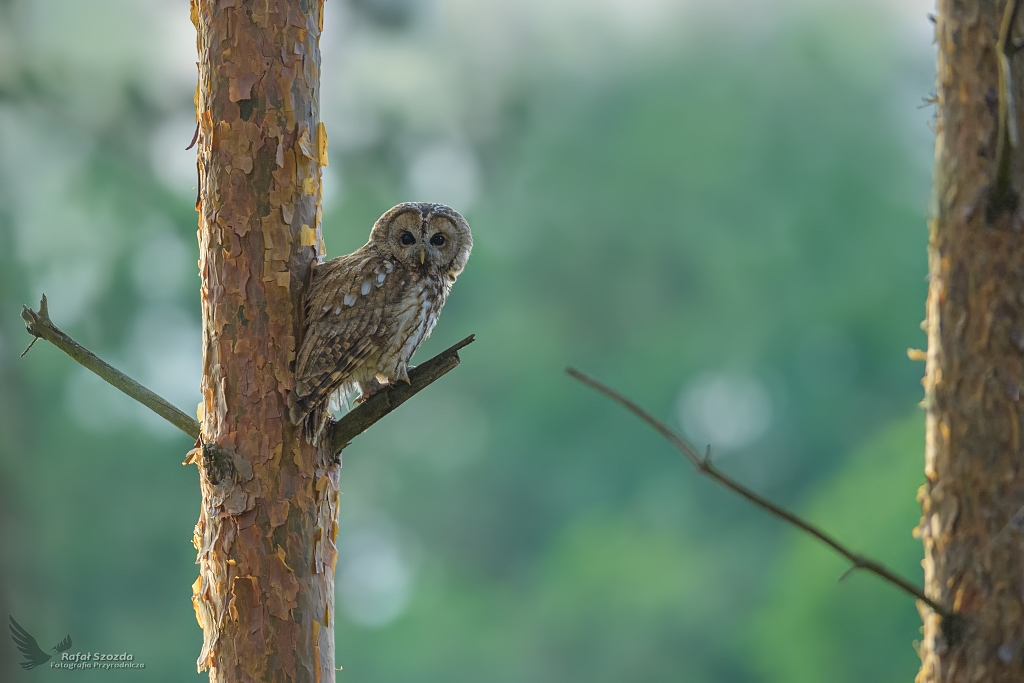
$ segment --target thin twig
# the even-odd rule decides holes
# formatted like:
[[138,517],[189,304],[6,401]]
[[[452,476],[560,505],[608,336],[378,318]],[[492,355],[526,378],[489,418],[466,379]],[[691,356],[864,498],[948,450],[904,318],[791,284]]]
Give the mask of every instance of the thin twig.
[[191,150],[195,145],[198,139],[200,131],[200,122],[197,116],[196,126],[194,134],[189,144],[185,149],[185,151]]
[[1007,0],[996,46],[996,54],[998,70],[998,124],[995,161],[996,173],[989,202],[988,215],[990,223],[997,213],[1003,210],[1015,210],[1018,199],[1012,185],[1011,149],[1018,146],[1018,134],[1016,106],[1014,102],[1012,60],[1020,48],[1013,39],[1013,30],[1020,8],[1020,0]]
[[804,531],[830,547],[852,563],[852,570],[864,569],[924,603],[944,618],[952,616],[952,612],[925,595],[923,590],[908,580],[878,562],[850,550],[829,534],[732,479],[712,464],[709,457],[703,457],[695,447],[625,396],[572,368],[566,368],[569,375],[611,399],[631,412],[652,427],[681,452],[700,474],[705,475],[769,513]]
[[25,349],[20,355],[20,357],[24,357],[32,348],[36,342],[39,338],[34,336],[32,340],[29,344]]
[[51,343],[89,370],[111,385],[148,408],[194,439],[199,438],[200,426],[196,420],[174,406],[166,400],[108,364],[79,344],[52,323],[48,315],[47,300],[44,294],[37,312],[23,305],[22,317],[26,323],[27,331],[36,339],[42,338]]
[[366,401],[356,407],[331,426],[325,441],[329,446],[329,451],[334,454],[340,453],[353,439],[414,395],[457,366],[460,362],[458,351],[475,341],[475,335],[471,335],[425,362],[409,371],[409,383],[400,382],[390,385],[369,397]]
[[[40,338],[50,342],[99,377],[148,408],[194,439],[199,439],[200,426],[197,421],[161,397],[111,366],[83,347],[54,325],[48,315],[47,300],[44,294],[37,312],[26,306],[23,307],[22,316],[34,341]],[[402,382],[385,387],[333,424],[326,441],[332,454],[337,454],[353,439],[423,389],[460,364],[458,351],[474,341],[475,336],[471,335],[420,365],[409,371],[409,385]]]
[[1010,61],[1020,49],[1012,37],[1014,25],[1020,10],[1020,0],[1007,0],[996,48],[999,61],[999,69],[1002,104],[1001,110],[1005,115],[1005,119],[1001,122],[1005,127],[1007,137],[1012,147],[1016,147],[1018,143],[1018,130],[1014,102],[1012,70]]

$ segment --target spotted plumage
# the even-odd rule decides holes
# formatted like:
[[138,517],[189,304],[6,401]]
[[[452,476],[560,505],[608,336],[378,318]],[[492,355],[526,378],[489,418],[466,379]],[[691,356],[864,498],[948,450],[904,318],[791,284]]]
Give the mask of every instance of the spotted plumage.
[[409,361],[418,346],[431,333],[453,284],[465,266],[473,244],[469,226],[460,214],[444,205],[425,203],[404,203],[389,210],[374,224],[368,243],[356,251],[316,266],[306,297],[304,334],[296,361],[295,386],[288,399],[291,421],[303,424],[306,435],[315,443],[328,421],[331,396],[359,391],[363,399],[391,381],[408,380]]

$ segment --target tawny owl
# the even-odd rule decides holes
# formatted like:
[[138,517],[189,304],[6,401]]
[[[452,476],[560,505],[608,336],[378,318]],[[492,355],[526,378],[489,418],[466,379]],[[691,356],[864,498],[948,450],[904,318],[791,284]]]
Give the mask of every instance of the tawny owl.
[[409,381],[407,372],[412,355],[423,340],[430,335],[453,284],[466,265],[472,246],[471,230],[462,215],[445,205],[426,203],[403,203],[387,211],[373,226],[368,243],[353,253],[316,265],[306,296],[305,329],[296,363],[295,386],[288,399],[291,421],[303,424],[307,437],[316,442],[328,421],[330,398],[339,391],[343,396],[358,390],[364,399],[386,384],[399,380]]

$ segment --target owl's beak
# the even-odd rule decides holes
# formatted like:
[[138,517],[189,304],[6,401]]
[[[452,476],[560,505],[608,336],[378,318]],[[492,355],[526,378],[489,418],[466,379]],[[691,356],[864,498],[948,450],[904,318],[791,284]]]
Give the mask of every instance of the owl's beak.
[[419,259],[422,265],[423,264],[425,263],[425,248],[421,248],[420,256]]

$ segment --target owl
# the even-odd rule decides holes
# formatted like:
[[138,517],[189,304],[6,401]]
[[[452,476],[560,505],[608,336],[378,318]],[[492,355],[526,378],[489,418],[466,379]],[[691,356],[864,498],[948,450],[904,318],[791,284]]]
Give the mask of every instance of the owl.
[[294,388],[287,399],[291,421],[302,425],[306,437],[316,444],[328,421],[330,398],[339,394],[343,399],[356,390],[363,400],[386,385],[401,380],[408,382],[409,361],[421,342],[430,335],[453,284],[467,263],[473,245],[470,228],[461,214],[444,205],[428,203],[402,203],[387,211],[373,226],[367,244],[352,253],[316,265],[305,298],[304,332],[296,362]]

